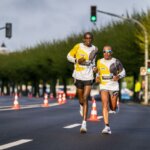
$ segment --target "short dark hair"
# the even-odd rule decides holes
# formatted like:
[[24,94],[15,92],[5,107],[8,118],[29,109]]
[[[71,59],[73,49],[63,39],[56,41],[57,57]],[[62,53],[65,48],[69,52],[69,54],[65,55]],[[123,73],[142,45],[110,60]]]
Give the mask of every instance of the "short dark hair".
[[108,45],[106,45],[102,48],[105,49],[103,48],[108,47],[112,50],[112,46]]
[[87,35],[90,35],[93,40],[93,34],[90,32],[86,32],[85,34],[84,32],[83,38],[86,38]]

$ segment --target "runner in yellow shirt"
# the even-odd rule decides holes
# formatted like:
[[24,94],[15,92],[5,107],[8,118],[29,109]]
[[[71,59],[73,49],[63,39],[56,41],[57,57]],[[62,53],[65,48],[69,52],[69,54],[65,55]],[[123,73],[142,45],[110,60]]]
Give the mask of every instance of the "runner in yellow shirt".
[[76,44],[70,52],[68,53],[67,58],[70,62],[74,63],[74,68],[73,75],[72,75],[75,81],[75,84],[77,88],[77,90],[80,106],[80,113],[83,118],[82,124],[80,130],[81,133],[85,133],[87,132],[87,128],[86,123],[88,111],[88,97],[90,94],[91,89],[93,82],[94,77],[93,73],[95,70],[95,73],[97,69],[95,66],[95,60],[98,50],[94,45],[92,45],[93,36],[90,32],[86,32],[83,37],[83,43]]
[[110,104],[110,109],[114,111],[115,111],[117,106],[117,102],[119,91],[119,85],[118,80],[124,77],[125,77],[125,70],[122,65],[120,61],[117,59],[112,57],[112,50],[111,46],[104,46],[103,51],[103,56],[104,58],[98,60],[97,63],[98,73],[96,79],[98,83],[99,81],[100,92],[102,103],[102,110],[104,119],[105,127],[102,131],[102,133],[111,134],[111,130],[109,126],[109,121],[108,117],[109,113],[109,108],[108,104]]

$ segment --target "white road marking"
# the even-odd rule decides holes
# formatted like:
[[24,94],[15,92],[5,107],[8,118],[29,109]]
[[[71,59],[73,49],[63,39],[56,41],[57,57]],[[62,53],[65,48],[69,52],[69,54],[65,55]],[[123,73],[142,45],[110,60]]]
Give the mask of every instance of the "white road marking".
[[75,124],[74,124],[63,127],[64,128],[68,129],[78,127],[76,126],[81,126],[81,124],[77,123]]
[[[31,105],[20,105],[20,109],[24,109],[33,108],[37,108],[42,106],[42,104],[35,104]],[[5,105],[2,109],[2,107],[0,107],[0,111],[2,111],[13,110],[12,107],[8,106],[6,106],[10,108],[5,108]],[[50,107],[56,106],[60,104],[56,103],[50,103],[49,106]]]
[[103,116],[99,116],[96,118],[101,119],[103,118]]
[[[69,125],[62,128],[69,129],[74,128],[78,126],[81,126],[81,124],[77,123],[75,124]],[[103,118],[103,116],[99,116],[96,118],[101,119]]]
[[9,108],[11,106],[0,106],[0,110],[2,108]]
[[29,142],[34,141],[31,139],[22,139],[20,140],[6,144],[2,145],[0,145],[0,150],[8,149],[9,148],[19,145]]

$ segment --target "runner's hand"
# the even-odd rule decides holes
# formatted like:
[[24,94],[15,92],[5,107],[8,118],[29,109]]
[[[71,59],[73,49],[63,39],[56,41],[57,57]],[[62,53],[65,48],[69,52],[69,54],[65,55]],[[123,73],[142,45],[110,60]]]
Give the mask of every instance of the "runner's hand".
[[95,79],[95,81],[96,83],[100,83],[100,77],[98,75]]
[[83,64],[81,63],[85,62],[85,58],[83,57],[79,59],[78,60],[78,64]]
[[120,80],[119,79],[119,76],[113,76],[113,80],[116,81]]
[[93,67],[93,72],[95,73],[99,72],[98,71],[97,67]]

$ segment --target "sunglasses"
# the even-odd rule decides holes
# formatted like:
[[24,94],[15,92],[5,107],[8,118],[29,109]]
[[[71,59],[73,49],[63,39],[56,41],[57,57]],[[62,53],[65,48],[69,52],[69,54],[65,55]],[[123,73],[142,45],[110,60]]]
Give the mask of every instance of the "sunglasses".
[[103,53],[112,53],[112,50],[103,50]]

